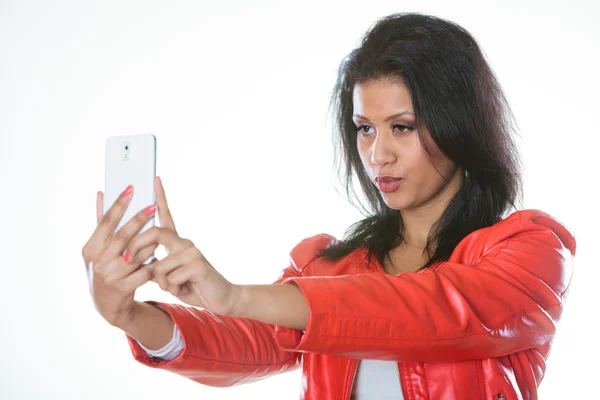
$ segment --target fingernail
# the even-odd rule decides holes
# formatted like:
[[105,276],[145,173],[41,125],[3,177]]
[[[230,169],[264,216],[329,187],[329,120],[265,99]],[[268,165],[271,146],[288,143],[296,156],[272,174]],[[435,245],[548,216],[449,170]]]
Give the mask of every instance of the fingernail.
[[123,196],[127,196],[131,194],[133,190],[133,186],[131,184],[128,186],[127,187],[122,194]]
[[144,209],[144,213],[149,216],[151,216],[156,210],[156,205],[150,205]]
[[126,251],[124,255],[124,257],[123,255],[125,261],[128,262],[130,257],[130,253],[126,250]]
[[162,186],[162,182],[159,176],[157,176],[158,181],[161,186]]

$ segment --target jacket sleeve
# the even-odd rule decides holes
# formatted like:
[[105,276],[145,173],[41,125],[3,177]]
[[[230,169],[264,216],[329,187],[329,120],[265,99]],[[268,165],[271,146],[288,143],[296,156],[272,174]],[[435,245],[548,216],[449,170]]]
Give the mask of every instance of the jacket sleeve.
[[[146,366],[163,369],[178,374],[202,384],[218,387],[223,387],[242,384],[262,379],[274,374],[290,371],[300,366],[302,354],[294,351],[287,351],[278,346],[274,337],[274,326],[250,319],[228,317],[217,315],[207,310],[176,304],[148,301],[147,303],[160,306],[170,315],[180,333],[184,343],[184,349],[172,360],[166,360],[150,356],[135,339],[126,334],[132,352],[135,359]],[[291,264],[283,270],[279,279],[274,283],[280,283],[290,277],[298,277],[304,266],[315,258],[313,251],[324,239],[314,237],[303,240],[294,247],[290,254]],[[288,332],[289,335],[297,335],[297,332]]]
[[[433,362],[457,361],[497,357],[527,349],[549,345],[554,336],[557,323],[562,313],[563,302],[572,274],[572,259],[575,253],[575,239],[567,229],[547,214],[521,212],[518,218],[506,219],[483,231],[486,238],[475,245],[466,242],[462,249],[457,248],[450,260],[418,272],[394,275],[374,273],[328,277],[290,277],[282,283],[297,284],[308,302],[310,316],[305,332],[291,336],[288,328],[277,327],[278,343],[285,349],[292,351],[326,353],[361,359]],[[460,263],[451,259],[466,259],[465,253],[475,254],[469,263]],[[486,248],[481,251],[473,251],[478,246]]]

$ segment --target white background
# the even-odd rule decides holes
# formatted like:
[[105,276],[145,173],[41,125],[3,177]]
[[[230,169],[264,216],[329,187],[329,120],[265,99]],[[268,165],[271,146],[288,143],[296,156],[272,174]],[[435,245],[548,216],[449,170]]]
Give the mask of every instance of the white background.
[[[597,394],[599,262],[593,252],[598,249],[598,79],[599,6],[597,1],[430,1],[410,2],[388,1],[251,2],[145,1],[0,1],[0,150],[3,222],[0,283],[2,361],[0,365],[0,396],[4,399],[99,399],[230,398],[297,399],[301,375],[299,370],[253,384],[226,389],[206,387],[176,375],[142,366],[133,359],[123,333],[107,324],[93,309],[80,252],[95,227],[95,196],[104,184],[104,139],[110,135],[152,133],[158,138],[158,166],[180,234],[193,240],[216,268],[235,283],[269,283],[288,265],[288,252],[300,239],[323,231],[341,237],[347,227],[361,217],[335,189],[327,107],[339,61],[356,46],[366,29],[379,18],[394,12],[419,11],[454,20],[472,33],[482,47],[505,90],[517,118],[522,138],[519,142],[525,162],[525,207],[543,209],[567,224],[579,239],[575,279],[539,394],[542,399],[589,398]],[[176,301],[151,282],[138,291],[137,298]]]

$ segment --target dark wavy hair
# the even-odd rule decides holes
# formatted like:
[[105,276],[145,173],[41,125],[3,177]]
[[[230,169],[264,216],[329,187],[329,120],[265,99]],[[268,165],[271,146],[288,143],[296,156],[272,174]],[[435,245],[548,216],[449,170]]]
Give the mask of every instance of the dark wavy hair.
[[[439,261],[446,261],[460,241],[471,232],[492,225],[505,217],[510,208],[517,209],[516,203],[522,203],[521,162],[511,133],[516,133],[516,124],[510,108],[498,82],[474,38],[462,27],[448,20],[418,13],[396,13],[380,19],[368,30],[358,48],[354,49],[341,63],[329,106],[333,111],[335,161],[338,177],[343,169],[343,183],[350,203],[356,207],[360,200],[352,190],[353,174],[357,177],[369,207],[361,207],[366,218],[350,226],[343,239],[320,251],[319,256],[331,261],[340,259],[359,248],[366,248],[369,262],[374,254],[382,265],[385,255],[403,242],[401,211],[388,208],[376,186],[370,180],[362,164],[357,147],[357,131],[352,120],[353,108],[353,89],[356,84],[383,79],[403,82],[411,94],[417,127],[425,126],[442,153],[466,172],[464,182],[430,232],[426,246],[428,261],[421,269],[429,267]],[[420,127],[418,133],[423,147],[427,150]],[[431,243],[436,243],[435,249],[431,249]]]

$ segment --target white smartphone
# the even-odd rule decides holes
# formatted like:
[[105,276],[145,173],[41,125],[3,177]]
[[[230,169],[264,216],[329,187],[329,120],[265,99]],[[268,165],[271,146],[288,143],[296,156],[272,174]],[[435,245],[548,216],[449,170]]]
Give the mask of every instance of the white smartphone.
[[[103,202],[103,215],[107,212],[129,184],[133,185],[133,195],[129,205],[115,229],[117,231],[142,209],[156,202],[156,197],[154,189],[154,182],[156,174],[156,137],[151,134],[111,136],[106,139],[105,156],[105,186]],[[142,233],[155,225],[155,216],[138,232]],[[148,264],[154,260],[154,255],[143,263]]]

